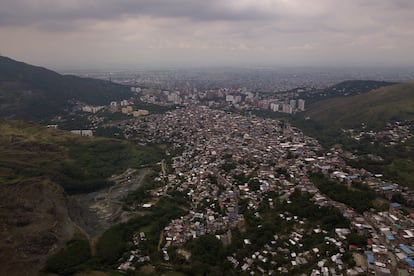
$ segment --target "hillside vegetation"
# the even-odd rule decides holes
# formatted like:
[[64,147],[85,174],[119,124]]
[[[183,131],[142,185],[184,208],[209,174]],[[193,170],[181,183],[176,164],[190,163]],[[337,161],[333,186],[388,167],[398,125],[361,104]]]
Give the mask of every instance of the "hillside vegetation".
[[347,97],[362,94],[379,88],[394,85],[398,83],[392,82],[379,81],[369,80],[347,80],[331,86],[326,88],[313,90],[309,91],[300,96],[305,100],[307,105],[315,104],[317,102],[328,99],[347,96]]
[[[158,146],[139,147],[121,140],[99,138],[81,137],[64,131],[48,129],[31,123],[0,120],[0,237],[0,275],[35,275],[43,266],[51,252],[67,243],[79,231],[69,215],[68,210],[69,203],[65,193],[85,193],[113,184],[107,180],[112,174],[118,174],[130,167],[140,167],[150,165],[162,159],[163,150]],[[68,262],[74,262],[88,258],[88,251],[84,251],[86,255],[79,255],[73,260],[64,260]],[[73,243],[74,249],[85,248],[85,242]]]
[[349,97],[341,97],[319,102],[309,107],[309,110],[300,115],[303,117],[310,117],[310,123],[332,128],[348,128],[357,127],[364,123],[371,127],[383,127],[386,122],[393,121],[414,120],[414,82],[395,85],[379,88],[363,94]]
[[[357,158],[347,160],[352,166],[366,169],[374,173],[380,173],[387,179],[412,188],[414,187],[414,138],[408,139],[403,142],[391,144],[381,141],[380,135],[378,139],[364,137],[358,140],[352,139],[350,135],[341,130],[354,128],[356,132],[381,131],[394,122],[405,122],[409,125],[414,123],[414,82],[410,82],[379,88],[363,94],[349,97],[342,97],[319,102],[314,104],[304,113],[299,114],[293,119],[295,124],[307,134],[316,138],[326,147],[339,147],[343,150],[354,154]],[[372,156],[380,156],[378,160],[373,159]]]
[[155,146],[144,147],[133,145],[127,142],[113,139],[95,138],[85,138],[63,131],[48,129],[32,124],[15,121],[0,120],[0,185],[4,183],[17,183],[37,178],[46,179],[58,183],[69,193],[89,192],[111,184],[106,180],[113,174],[119,173],[130,167],[139,167],[158,162],[162,157],[162,150]]
[[68,75],[61,75],[48,69],[31,65],[11,59],[6,57],[0,56],[0,117],[27,119],[35,120],[57,115],[62,114],[63,110],[69,106],[68,101],[73,100],[81,101],[93,105],[98,105],[109,104],[110,101],[126,99],[132,95],[127,87],[107,81]]

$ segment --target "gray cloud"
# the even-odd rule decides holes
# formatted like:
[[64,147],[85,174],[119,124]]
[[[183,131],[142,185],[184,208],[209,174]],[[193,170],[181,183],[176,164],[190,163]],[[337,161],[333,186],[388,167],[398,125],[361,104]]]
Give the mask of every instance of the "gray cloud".
[[381,29],[386,24],[406,24],[407,20],[414,23],[414,1],[408,0],[355,0],[351,1],[331,0],[298,1],[262,0],[256,1],[240,0],[146,0],[39,0],[2,0],[0,4],[0,26],[22,26],[33,25],[51,30],[55,29],[60,30],[76,28],[78,21],[107,21],[146,16],[157,18],[169,18],[186,19],[191,22],[207,22],[220,21],[233,23],[248,22],[254,26],[266,24],[273,25],[273,30],[283,32],[334,31],[369,32]]
[[313,63],[332,63],[332,59],[344,62],[359,61],[386,63],[414,63],[414,56],[411,50],[414,46],[414,36],[412,30],[414,23],[414,0],[314,0],[310,1],[296,0],[0,0],[0,36],[2,40],[2,52],[38,59],[49,59],[49,53],[64,52],[66,57],[61,63],[71,61],[70,55],[83,57],[85,61],[98,62],[104,58],[121,62],[177,62],[190,63],[195,60],[199,62],[224,62],[255,63],[265,62],[290,64]]
[[231,21],[259,20],[271,17],[272,14],[264,10],[257,9],[253,6],[245,7],[235,5],[231,6],[224,1],[216,0],[203,1],[181,0],[168,1],[158,0],[123,0],[119,1],[109,0],[95,0],[73,1],[51,0],[36,1],[24,0],[3,0],[0,4],[0,25],[15,25],[36,24],[43,21],[95,20],[111,20],[127,16],[145,16],[175,18],[188,18],[194,21],[214,21],[218,20]]

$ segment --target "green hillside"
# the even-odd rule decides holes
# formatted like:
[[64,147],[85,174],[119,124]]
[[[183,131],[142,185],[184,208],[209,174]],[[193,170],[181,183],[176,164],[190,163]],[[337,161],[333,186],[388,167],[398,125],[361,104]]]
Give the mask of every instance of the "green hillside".
[[370,91],[376,89],[397,84],[398,83],[392,82],[379,81],[369,80],[347,80],[326,88],[312,90],[308,92],[302,93],[301,98],[306,101],[307,105],[311,105],[324,100],[340,97],[348,97],[365,93]]
[[[346,160],[353,166],[367,169],[374,173],[380,173],[387,179],[409,187],[414,188],[414,137],[403,141],[390,143],[382,134],[370,136],[365,134],[370,131],[374,133],[383,132],[397,121],[409,126],[412,134],[414,130],[414,82],[410,82],[376,89],[366,93],[349,97],[342,97],[319,102],[309,107],[308,111],[299,114],[293,119],[295,124],[307,134],[318,139],[321,144],[328,148],[334,146],[354,155],[353,159]],[[353,133],[365,133],[360,139],[353,139],[349,133],[342,131],[344,129],[354,129]]]
[[60,185],[69,193],[76,193],[87,192],[102,188],[111,184],[106,180],[113,174],[121,173],[129,167],[139,167],[158,162],[162,157],[162,150],[157,147],[144,147],[136,146],[124,141],[100,138],[85,138],[63,131],[47,129],[36,125],[15,121],[0,120],[0,184],[18,183],[23,181],[40,180],[51,181]]
[[371,127],[383,127],[386,122],[393,121],[414,120],[414,82],[411,82],[384,87],[359,95],[348,97],[341,97],[319,102],[309,107],[309,110],[301,114],[302,117],[310,117],[310,123],[332,128],[348,128],[357,127],[364,123]]
[[61,114],[64,108],[68,106],[68,101],[72,99],[95,105],[106,104],[113,100],[121,100],[131,97],[128,87],[107,81],[68,75],[62,75],[44,68],[31,65],[11,59],[6,57],[0,56],[0,117],[16,118],[23,119],[40,119],[56,115]]

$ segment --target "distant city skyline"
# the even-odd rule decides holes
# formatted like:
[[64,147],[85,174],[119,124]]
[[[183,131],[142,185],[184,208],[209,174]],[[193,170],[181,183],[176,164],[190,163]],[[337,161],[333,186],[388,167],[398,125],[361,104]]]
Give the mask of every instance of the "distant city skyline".
[[411,28],[414,24],[414,2],[410,0],[354,0],[350,1],[328,0],[301,1],[295,0],[214,0],[207,1],[187,0],[162,1],[158,0],[123,1],[105,0],[86,0],[82,1],[68,0],[2,0],[0,4],[0,54],[19,60],[59,70],[104,68],[109,69],[155,67],[263,66],[358,67],[379,67],[414,66],[414,33]]

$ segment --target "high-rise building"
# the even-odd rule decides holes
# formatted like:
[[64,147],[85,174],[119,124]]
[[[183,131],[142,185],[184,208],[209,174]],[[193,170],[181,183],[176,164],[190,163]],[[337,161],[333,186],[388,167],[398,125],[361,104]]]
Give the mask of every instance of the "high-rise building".
[[291,114],[293,113],[293,109],[291,105],[289,104],[283,104],[282,108],[282,112]]
[[292,101],[291,99],[289,103],[293,110],[297,109],[296,108],[296,100],[292,99]]
[[298,110],[303,111],[305,110],[305,100],[301,99],[299,99],[298,102]]
[[278,112],[279,110],[279,108],[280,104],[278,103],[271,103],[270,105],[270,109],[274,112]]

